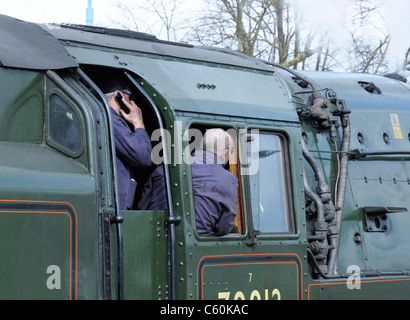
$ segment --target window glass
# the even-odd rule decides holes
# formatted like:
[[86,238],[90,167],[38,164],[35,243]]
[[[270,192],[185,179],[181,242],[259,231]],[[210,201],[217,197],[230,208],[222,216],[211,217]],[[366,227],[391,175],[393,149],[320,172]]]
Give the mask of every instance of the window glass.
[[288,194],[286,184],[286,176],[284,157],[284,146],[283,139],[280,135],[264,133],[250,133],[247,140],[248,162],[248,166],[255,168],[249,172],[251,208],[254,229],[262,233],[280,233],[292,231],[292,225],[290,220]]
[[51,142],[71,154],[76,154],[80,152],[82,147],[80,129],[80,122],[76,113],[69,104],[57,95],[53,94],[50,98],[49,119],[49,138]]

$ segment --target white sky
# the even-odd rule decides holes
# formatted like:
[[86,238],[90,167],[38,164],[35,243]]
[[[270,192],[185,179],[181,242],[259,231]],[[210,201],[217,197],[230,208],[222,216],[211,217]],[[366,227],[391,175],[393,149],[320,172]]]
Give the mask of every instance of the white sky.
[[[88,5],[88,0],[0,0],[0,13],[24,20],[33,22],[46,23],[50,22],[57,23],[63,23],[86,24],[86,9]],[[303,11],[303,18],[307,27],[318,32],[328,31],[332,39],[343,48],[343,43],[349,36],[346,28],[350,22],[347,8],[355,0],[288,0]],[[410,0],[379,0],[383,4],[384,21],[380,22],[386,25],[391,37],[389,63],[391,70],[401,69],[405,53],[410,44]],[[112,25],[113,21],[122,20],[113,0],[92,0],[92,6],[94,10],[94,25],[118,27]],[[203,3],[203,0],[189,0],[188,4],[193,5]],[[164,38],[157,34],[158,38]],[[138,30],[144,32],[145,30]]]
[[[86,9],[88,5],[88,0],[0,0],[0,14],[5,14],[20,19],[33,22],[44,23],[63,23],[86,24]],[[94,9],[94,22],[103,22],[115,8],[112,4],[113,0],[92,0],[92,6]]]
[[[348,7],[353,5],[356,0],[288,0],[296,6],[303,15],[309,28],[313,28],[319,32],[328,32],[332,42],[338,44],[338,48],[344,48],[346,41],[351,41],[351,39],[346,27],[351,26],[351,15]],[[381,11],[383,15],[376,24],[383,30],[385,26],[391,38],[389,46],[389,54],[388,58],[391,71],[401,70],[404,60],[406,51],[410,46],[410,0],[374,0],[381,4]],[[369,36],[378,39],[380,36],[370,33]]]

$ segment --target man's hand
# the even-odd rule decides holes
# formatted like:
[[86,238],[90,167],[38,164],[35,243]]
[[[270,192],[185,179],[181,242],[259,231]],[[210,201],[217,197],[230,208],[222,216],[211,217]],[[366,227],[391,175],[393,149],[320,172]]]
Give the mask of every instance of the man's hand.
[[145,129],[145,126],[143,120],[142,112],[140,108],[136,105],[134,101],[127,101],[126,99],[122,98],[122,100],[127,107],[128,107],[130,111],[127,115],[124,111],[120,109],[120,113],[123,118],[134,126],[134,131],[139,128]]

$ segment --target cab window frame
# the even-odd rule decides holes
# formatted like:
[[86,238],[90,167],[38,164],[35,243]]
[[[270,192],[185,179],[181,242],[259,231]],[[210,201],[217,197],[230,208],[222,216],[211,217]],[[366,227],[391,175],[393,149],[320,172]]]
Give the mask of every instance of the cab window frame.
[[[83,154],[85,147],[86,134],[85,133],[85,121],[82,113],[74,101],[67,96],[64,92],[57,88],[53,88],[47,93],[46,97],[45,120],[45,138],[47,145],[53,148],[74,159],[79,158]],[[52,128],[51,119],[52,121],[52,107],[53,107],[52,103],[53,97],[57,97],[63,101],[70,109],[71,115],[75,115],[78,122],[79,146],[76,150],[72,150],[66,145],[57,140],[53,137],[51,132]]]
[[[252,130],[257,130],[259,135],[273,135],[278,137],[281,148],[281,167],[283,168],[282,177],[282,186],[285,197],[284,202],[286,210],[283,214],[288,222],[288,227],[287,231],[278,231],[262,232],[254,226],[254,215],[252,211],[251,180],[248,174],[243,171],[241,173],[245,179],[244,186],[246,190],[245,198],[246,210],[248,217],[249,231],[250,237],[256,237],[259,239],[290,239],[297,238],[299,235],[297,230],[294,203],[294,197],[292,181],[292,172],[290,154],[290,138],[285,130],[278,128],[272,129],[272,127],[256,126],[246,127],[246,135],[247,139],[244,139],[242,150],[241,159],[246,160],[241,162],[241,170],[245,170],[248,156],[248,137]],[[261,170],[260,166],[257,170]]]
[[[195,120],[187,121],[185,128],[188,130],[197,129],[202,132],[202,138],[206,129],[217,128],[221,128],[225,130],[235,130],[235,135],[234,140],[236,152],[236,167],[232,166],[232,164],[228,162],[226,169],[238,178],[238,197],[236,202],[237,214],[235,221],[235,231],[222,236],[212,235],[202,235],[197,233],[196,222],[195,201],[193,193],[191,164],[187,164],[187,170],[190,183],[189,185],[191,196],[190,198],[193,210],[193,214],[192,225],[194,232],[196,238],[201,241],[225,241],[242,239],[246,239],[248,227],[245,209],[244,200],[243,183],[240,168],[239,156],[241,146],[239,140],[240,139],[238,127],[233,123],[229,121],[201,120],[193,119]],[[190,140],[185,142],[184,149],[191,145],[193,141]],[[194,150],[190,150],[191,155]],[[194,144],[199,143],[196,140]],[[236,169],[236,173],[232,171]]]

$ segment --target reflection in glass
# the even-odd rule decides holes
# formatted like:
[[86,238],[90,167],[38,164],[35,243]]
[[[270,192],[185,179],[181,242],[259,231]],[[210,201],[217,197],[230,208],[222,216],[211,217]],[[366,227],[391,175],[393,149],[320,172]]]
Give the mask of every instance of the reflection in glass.
[[[251,200],[251,206],[254,228],[261,233],[267,233],[290,232],[291,228],[289,218],[288,201],[285,182],[285,174],[283,144],[283,140],[279,135],[271,134],[251,134],[248,137],[248,161],[259,161],[258,165],[259,169],[255,174],[249,176]],[[251,148],[252,142],[260,147],[255,150]]]
[[74,153],[78,152],[81,148],[80,125],[77,115],[74,111],[63,99],[56,95],[52,95],[50,99],[49,124],[49,136],[52,141],[67,150]]

